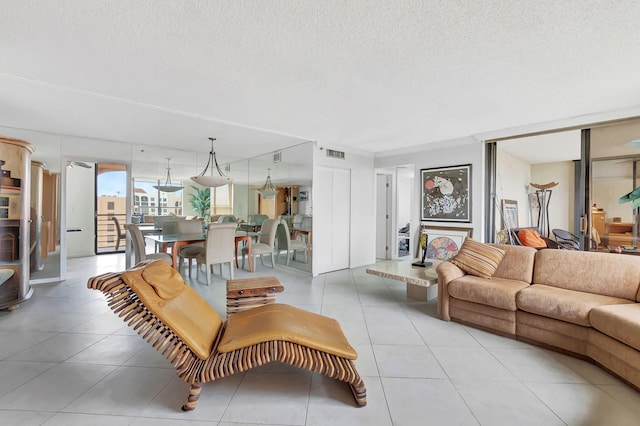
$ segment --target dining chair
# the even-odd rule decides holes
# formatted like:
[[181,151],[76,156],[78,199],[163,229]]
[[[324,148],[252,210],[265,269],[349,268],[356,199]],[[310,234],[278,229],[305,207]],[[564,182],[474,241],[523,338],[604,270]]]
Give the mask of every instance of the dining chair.
[[[275,241],[277,228],[280,222],[280,219],[266,219],[263,223],[260,229],[260,234],[258,238],[258,242],[252,245],[251,261],[255,269],[255,255],[259,255],[262,265],[264,266],[263,254],[269,254],[271,259],[272,267],[275,267]],[[242,266],[244,269],[245,257],[248,253],[248,247],[242,247]]]
[[247,221],[252,224],[253,224],[257,226],[261,226],[268,217],[267,215],[259,214],[250,214],[252,215],[248,215]]
[[211,280],[212,266],[216,264],[220,264],[220,273],[222,276],[222,263],[229,263],[230,279],[234,279],[234,264],[235,258],[234,254],[235,248],[235,232],[237,227],[237,223],[210,223],[207,230],[207,235],[205,243],[205,250],[199,253],[196,257],[197,266],[196,275],[196,279],[198,279],[201,265],[205,264],[206,268],[207,285],[210,285]]
[[237,218],[233,215],[220,215],[217,220],[216,223],[237,223]]
[[166,253],[157,253],[147,254],[144,238],[137,224],[125,224],[125,229],[129,231],[133,245],[135,262],[136,264],[149,259],[160,259],[166,261],[169,265],[173,266],[172,256]]
[[120,241],[126,239],[126,232],[122,230],[122,229],[118,220],[116,216],[112,216],[111,219],[114,223],[116,232],[116,244],[115,251],[119,250]]
[[276,241],[277,249],[276,260],[278,260],[281,250],[286,250],[286,263],[288,266],[291,256],[291,252],[293,252],[293,259],[296,260],[296,251],[304,251],[304,262],[308,264],[308,245],[302,239],[291,239],[289,229],[286,220],[280,219],[280,222],[277,227],[276,236]]
[[[198,254],[202,253],[205,249],[204,243],[200,242],[198,243],[192,243],[180,248],[178,252],[179,261],[177,270],[180,271],[184,263],[184,259],[188,259],[188,276],[191,277],[192,261],[196,258]],[[197,220],[181,220],[177,222],[177,234],[193,234],[202,233],[203,231],[202,223]]]

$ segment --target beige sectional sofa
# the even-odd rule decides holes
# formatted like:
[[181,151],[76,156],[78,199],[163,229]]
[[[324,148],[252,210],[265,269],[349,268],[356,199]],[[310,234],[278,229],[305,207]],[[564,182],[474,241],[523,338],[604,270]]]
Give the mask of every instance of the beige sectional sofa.
[[451,262],[443,262],[438,267],[438,314],[442,320],[453,320],[514,338],[565,352],[595,362],[640,390],[640,256],[547,249],[538,251],[522,246],[493,245],[504,250],[505,254],[491,279],[468,275]]

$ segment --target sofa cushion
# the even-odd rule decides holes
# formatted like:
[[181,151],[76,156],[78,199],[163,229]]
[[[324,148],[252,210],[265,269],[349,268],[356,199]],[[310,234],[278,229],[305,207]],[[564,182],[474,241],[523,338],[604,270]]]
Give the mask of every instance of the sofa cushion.
[[534,229],[521,229],[518,233],[518,238],[522,244],[529,247],[538,248],[546,248],[547,246],[546,242],[542,239],[538,232]]
[[601,306],[593,309],[590,314],[590,321],[593,327],[605,334],[640,351],[640,304],[634,303],[632,304]]
[[530,284],[520,281],[497,278],[490,280],[470,275],[465,276],[449,283],[448,290],[450,295],[454,298],[490,306],[511,311],[517,310],[516,301],[516,294],[521,290],[529,286]]
[[627,299],[631,301],[637,300],[640,283],[640,256],[617,255],[606,253],[590,252],[567,250],[554,250],[544,249],[536,252],[533,283],[589,293]]
[[469,274],[485,278],[490,278],[495,272],[505,253],[504,250],[497,247],[475,241],[470,238],[466,238],[460,250],[450,261]]
[[535,314],[584,326],[591,326],[589,315],[592,309],[601,306],[619,304],[629,304],[634,302],[624,299],[607,296],[537,284],[533,284],[519,292],[516,297],[516,301],[518,309]]
[[502,249],[505,253],[492,278],[498,277],[507,279],[523,281],[527,283],[532,283],[534,265],[534,261],[537,250],[530,247],[499,244],[491,244],[495,247]]

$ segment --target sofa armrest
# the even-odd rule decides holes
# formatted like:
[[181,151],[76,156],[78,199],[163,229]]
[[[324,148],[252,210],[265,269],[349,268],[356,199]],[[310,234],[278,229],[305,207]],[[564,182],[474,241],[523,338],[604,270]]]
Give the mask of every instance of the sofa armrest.
[[452,263],[447,261],[444,261],[437,266],[436,270],[438,277],[438,301],[437,310],[439,318],[446,321],[450,321],[448,285],[453,280],[463,277],[466,273]]

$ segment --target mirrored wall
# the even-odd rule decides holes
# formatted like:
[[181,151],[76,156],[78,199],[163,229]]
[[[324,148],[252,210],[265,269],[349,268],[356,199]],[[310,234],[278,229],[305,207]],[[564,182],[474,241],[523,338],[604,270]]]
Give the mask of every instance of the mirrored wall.
[[[103,225],[108,232],[108,247],[97,247],[95,243],[100,225],[95,223],[96,205],[116,206],[121,231],[125,222],[144,221],[144,215],[169,215],[192,216],[197,215],[188,200],[196,191],[190,177],[202,172],[208,160],[208,146],[199,152],[74,137],[55,134],[0,127],[0,135],[26,140],[35,146],[33,174],[38,182],[32,206],[38,211],[37,220],[40,245],[29,277],[31,284],[59,281],[66,278],[67,258],[107,253],[123,252],[126,247],[125,239],[118,240],[116,226],[110,222]],[[309,249],[306,260],[303,252],[297,251],[294,259],[292,253],[288,266],[312,272],[312,194],[313,143],[309,142],[259,156],[246,155],[245,159],[219,163],[221,167],[233,180],[233,186],[213,189],[211,214],[234,214],[240,222],[250,222],[252,215],[265,215],[272,218],[284,218],[289,226],[289,237],[308,243]],[[113,174],[124,175],[124,184],[115,187],[98,188],[101,177],[107,178]],[[265,199],[259,192],[269,175],[278,192],[273,199]],[[172,193],[159,192],[153,185],[164,184],[169,176],[172,184],[182,185],[183,189]],[[284,247],[276,266],[286,265],[287,259]],[[246,153],[239,153],[236,158],[244,157]],[[302,217],[308,217],[303,226]]]
[[[256,214],[273,219],[282,219],[287,223],[288,233],[280,233],[277,264],[291,267],[308,272],[312,272],[312,189],[313,143],[309,142],[278,151],[235,162],[229,163],[229,175],[233,180],[233,214],[241,221],[251,225]],[[265,197],[260,193],[267,183],[268,176],[272,185],[277,192],[273,197]],[[307,248],[306,255],[304,249],[293,250],[292,247],[301,248],[300,243],[296,244],[286,240],[287,234],[290,240],[297,240],[303,242]],[[287,252],[289,248],[290,252],[288,261]]]

